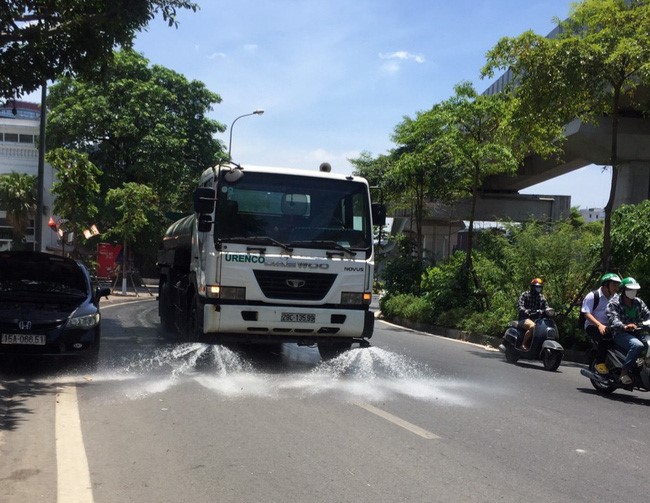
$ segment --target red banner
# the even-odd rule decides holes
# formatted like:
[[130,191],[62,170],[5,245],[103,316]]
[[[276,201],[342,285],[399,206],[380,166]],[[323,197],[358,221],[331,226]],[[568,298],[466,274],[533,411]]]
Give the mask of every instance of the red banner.
[[118,244],[113,245],[108,243],[99,243],[97,247],[97,277],[109,277],[113,275],[117,267],[116,260],[122,249],[122,245]]

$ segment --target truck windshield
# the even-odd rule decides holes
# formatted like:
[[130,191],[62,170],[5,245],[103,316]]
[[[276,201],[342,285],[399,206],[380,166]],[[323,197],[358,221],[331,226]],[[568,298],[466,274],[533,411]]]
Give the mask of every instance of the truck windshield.
[[219,181],[215,223],[215,241],[250,242],[258,240],[260,245],[269,245],[274,240],[289,246],[293,243],[301,247],[321,247],[322,242],[328,241],[350,249],[369,249],[372,242],[372,231],[370,223],[370,207],[367,185],[361,182],[271,173],[244,172],[244,177],[231,184],[223,178]]

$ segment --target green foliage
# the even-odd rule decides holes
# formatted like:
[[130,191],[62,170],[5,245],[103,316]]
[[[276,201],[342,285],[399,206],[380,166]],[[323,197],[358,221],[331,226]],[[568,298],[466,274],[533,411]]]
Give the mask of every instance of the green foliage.
[[616,269],[624,276],[631,276],[641,283],[642,287],[650,289],[650,201],[646,200],[636,205],[623,205],[616,209],[612,216],[612,239],[613,259]]
[[[394,300],[389,296],[387,300],[391,315],[409,318],[405,313],[415,311],[419,321],[426,318],[432,323],[495,336],[501,335],[509,321],[516,318],[516,302],[522,291],[527,290],[532,277],[541,276],[545,281],[545,296],[558,313],[569,311],[578,291],[583,287],[599,258],[600,227],[585,225],[576,226],[573,218],[562,222],[550,223],[529,222],[523,225],[506,224],[506,232],[480,232],[473,260],[475,271],[489,298],[490,306],[489,310],[481,311],[476,292],[467,292],[462,288],[460,279],[464,270],[464,253],[458,251],[446,262],[426,269],[422,277],[420,295],[400,296]],[[561,341],[568,346],[584,340],[583,334],[575,328],[576,310],[567,317],[558,317]],[[415,298],[424,299],[424,303],[415,302]],[[421,306],[427,306],[426,312]]]
[[5,0],[0,7],[0,98],[10,99],[37,90],[44,80],[55,80],[64,74],[93,74],[112,58],[114,46],[130,47],[136,34],[158,15],[171,26],[176,26],[177,11],[181,9],[197,10],[198,4],[185,0],[51,0],[46,2],[29,0]]
[[397,237],[397,245],[399,252],[398,256],[387,261],[382,274],[384,284],[384,288],[388,297],[401,294],[410,294],[417,295],[420,290],[420,280],[423,270],[422,262],[413,256],[414,242],[406,236],[402,235]]
[[107,204],[113,207],[119,218],[111,230],[111,234],[116,234],[128,243],[133,243],[140,232],[149,226],[152,217],[156,215],[156,210],[158,201],[156,195],[152,189],[147,185],[132,183],[126,183],[120,188],[109,190],[106,199]]
[[650,3],[646,1],[600,0],[584,0],[573,4],[568,20],[557,23],[561,26],[556,38],[550,39],[528,32],[514,38],[504,37],[488,53],[483,75],[493,76],[495,69],[509,69],[513,75],[511,85],[517,97],[517,105],[512,120],[522,134],[528,136],[530,132],[539,132],[540,141],[530,145],[532,150],[543,156],[559,152],[564,136],[563,127],[574,118],[595,122],[607,116],[611,121],[611,140],[610,163],[612,167],[612,181],[609,201],[605,207],[601,262],[604,269],[608,269],[611,256],[611,218],[619,166],[617,137],[620,114],[631,105],[641,110],[641,105],[634,102],[634,89],[650,83]]
[[384,316],[388,318],[401,317],[415,322],[424,323],[432,323],[434,319],[430,303],[425,298],[411,294],[400,294],[392,296],[385,296],[380,299],[380,308]]
[[35,176],[22,173],[11,172],[0,176],[0,207],[6,211],[7,222],[12,226],[12,232],[14,236],[13,248],[23,248],[25,240],[25,234],[30,220],[34,215],[36,211],[37,201],[37,179]]
[[163,211],[176,210],[183,211],[189,207],[189,195],[201,172],[216,162],[222,145],[213,136],[225,129],[223,125],[204,116],[214,104],[222,101],[218,95],[207,90],[202,83],[185,79],[182,75],[157,65],[150,67],[144,57],[132,51],[123,51],[115,54],[114,61],[106,68],[107,78],[100,82],[63,79],[51,88],[47,103],[51,110],[48,121],[47,138],[49,148],[65,147],[87,153],[90,160],[105,173],[100,181],[103,193],[126,182],[150,184],[164,204]]
[[52,193],[56,196],[53,211],[67,221],[68,231],[73,231],[77,234],[94,224],[98,211],[97,204],[100,190],[100,186],[97,180],[102,173],[88,158],[87,154],[62,148],[49,151],[45,158],[58,173],[52,187]]
[[[173,71],[157,65],[150,66],[144,57],[132,51],[118,51],[105,70],[106,78],[100,81],[63,79],[51,88],[48,103],[50,110],[46,136],[50,149],[62,147],[87,156],[88,161],[98,167],[102,173],[98,178],[101,196],[96,202],[99,212],[98,226],[104,231],[121,225],[105,198],[111,189],[120,189],[126,184],[148,185],[156,196],[155,207],[151,208],[152,214],[161,215],[171,211],[186,213],[191,209],[191,194],[202,171],[215,163],[222,154],[222,145],[214,136],[225,129],[223,125],[206,117],[213,104],[221,102],[220,96],[206,89],[203,83],[192,81]],[[133,242],[136,257],[142,257],[143,262],[154,262],[157,244],[162,237],[165,222],[158,216]],[[88,221],[90,217],[78,215],[79,220]],[[83,205],[78,210],[92,207]]]

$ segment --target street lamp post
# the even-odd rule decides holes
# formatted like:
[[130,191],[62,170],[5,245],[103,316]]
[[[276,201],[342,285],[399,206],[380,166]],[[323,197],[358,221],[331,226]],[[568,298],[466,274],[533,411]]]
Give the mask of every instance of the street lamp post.
[[231,153],[232,137],[233,129],[235,122],[241,118],[253,115],[262,115],[264,112],[264,110],[258,109],[254,111],[253,112],[241,115],[235,118],[232,123],[230,127],[229,143],[228,148],[228,158],[230,161],[231,157]]

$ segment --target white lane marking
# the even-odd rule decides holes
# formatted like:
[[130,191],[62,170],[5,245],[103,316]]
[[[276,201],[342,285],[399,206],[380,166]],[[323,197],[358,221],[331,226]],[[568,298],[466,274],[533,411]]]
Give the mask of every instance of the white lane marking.
[[100,309],[102,310],[110,308],[115,307],[121,306],[127,304],[132,304],[146,302],[151,302],[157,300],[153,298],[144,298],[144,299],[119,301],[109,304],[105,303],[100,305]]
[[55,422],[56,450],[57,464],[57,503],[93,503],[93,497],[87,458],[83,442],[77,398],[77,390],[74,384],[60,384],[60,391],[57,395]]
[[400,418],[374,406],[364,402],[352,402],[357,406],[366,410],[388,421],[409,431],[426,439],[440,439],[441,437]]

